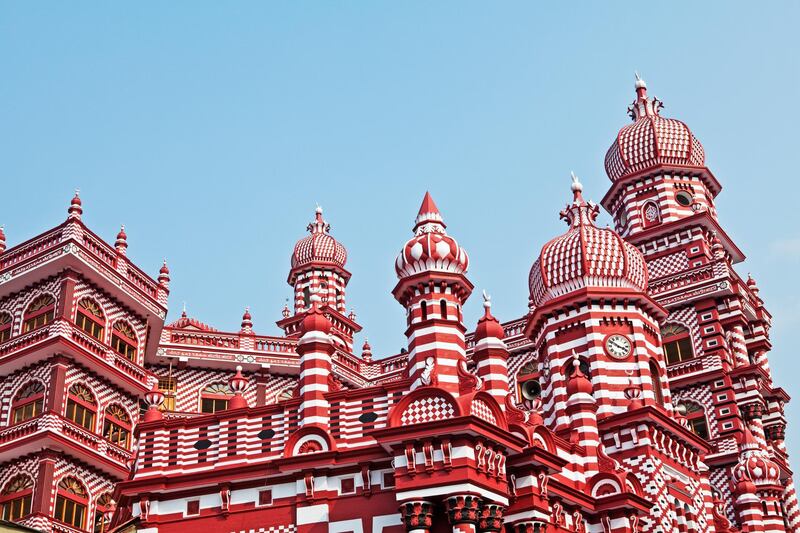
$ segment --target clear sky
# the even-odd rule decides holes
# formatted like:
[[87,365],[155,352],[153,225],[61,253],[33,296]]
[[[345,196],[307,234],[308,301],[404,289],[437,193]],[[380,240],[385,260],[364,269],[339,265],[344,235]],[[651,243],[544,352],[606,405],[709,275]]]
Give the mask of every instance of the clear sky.
[[609,186],[602,159],[619,128],[628,123],[626,107],[633,99],[633,70],[638,70],[665,105],[663,114],[684,119],[705,146],[708,164],[725,188],[717,200],[721,222],[749,257],[739,272],[752,272],[774,317],[772,367],[777,383],[799,398],[789,407],[789,448],[800,452],[800,395],[796,333],[800,326],[800,291],[795,283],[800,260],[799,208],[794,199],[797,179],[800,2],[630,2],[392,2],[4,2],[0,3],[0,218],[11,246],[63,221],[74,188],[80,187],[86,224],[112,243],[121,222],[126,225],[132,259],[154,276],[165,256],[172,271],[170,319],[177,317],[185,300],[190,314],[222,329],[238,329],[244,306],[251,306],[256,332],[272,335],[290,289],[286,282],[290,252],[320,203],[336,237],[347,246],[352,279],[347,295],[378,357],[395,353],[405,344],[403,308],[389,294],[396,282],[392,261],[410,233],[423,193],[430,189],[452,233],[471,254],[470,278],[478,289],[464,310],[470,328],[481,313],[479,289],[491,292],[496,316],[506,321],[526,311],[528,270],[544,242],[565,229],[557,214],[569,198],[569,171],[574,170],[585,184],[585,195],[599,201]]

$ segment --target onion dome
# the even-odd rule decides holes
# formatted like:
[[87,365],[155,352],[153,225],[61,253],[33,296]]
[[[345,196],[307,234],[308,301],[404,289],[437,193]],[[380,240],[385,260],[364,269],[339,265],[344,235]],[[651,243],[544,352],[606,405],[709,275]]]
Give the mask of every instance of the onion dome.
[[80,190],[76,188],[74,197],[72,198],[70,207],[68,209],[69,218],[73,218],[80,219],[83,211],[82,208],[82,203],[79,194]]
[[779,484],[780,469],[776,463],[770,459],[769,455],[759,444],[753,436],[750,430],[746,428],[743,435],[740,437],[739,446],[740,456],[738,464],[733,468],[732,472],[734,480],[738,482],[749,480],[753,482],[756,486],[765,485],[774,485]]
[[305,316],[301,322],[301,329],[302,335],[311,331],[317,331],[326,334],[330,333],[332,325],[329,319],[324,315],[320,309],[320,305],[321,299],[316,290],[311,295],[311,308],[307,311]]
[[242,317],[241,327],[242,331],[251,331],[253,326],[252,319],[249,309],[247,306]]
[[120,231],[118,232],[115,243],[115,247],[118,253],[122,255],[125,255],[128,245],[127,240],[127,236],[124,225],[121,225]]
[[577,290],[590,287],[633,289],[643,293],[647,286],[647,270],[643,256],[636,247],[626,241],[610,228],[599,228],[594,224],[600,208],[594,203],[585,201],[582,196],[582,185],[573,173],[572,189],[575,200],[561,211],[560,217],[568,223],[569,229],[565,234],[552,240],[543,246],[539,257],[533,264],[529,277],[530,296],[535,308],[551,300]]
[[290,310],[288,304],[288,298],[287,301],[284,306],[282,310],[282,314],[283,318],[288,318],[290,315]]
[[0,254],[4,253],[6,249],[6,236],[4,232],[4,226],[0,225]]
[[505,335],[503,327],[495,317],[493,317],[490,311],[491,307],[491,297],[483,290],[483,296],[484,316],[479,319],[474,335],[475,341],[487,338],[492,338],[503,339]]
[[415,221],[414,236],[403,247],[396,260],[395,267],[398,278],[401,278],[423,272],[432,271],[448,272],[456,274],[465,274],[468,268],[469,260],[467,253],[452,237],[447,235],[442,217],[429,192],[426,193]]
[[297,241],[291,259],[291,266],[293,270],[312,264],[316,265],[320,264],[333,266],[344,269],[347,257],[347,252],[344,246],[329,234],[330,226],[322,217],[322,207],[316,207],[315,218],[306,228],[311,234]]
[[656,98],[648,99],[646,83],[637,74],[635,87],[636,91],[636,99],[628,110],[633,122],[621,129],[606,155],[605,162],[606,173],[612,181],[617,181],[626,176],[660,165],[705,167],[705,150],[684,122],[674,119],[661,117],[659,113],[664,104]]

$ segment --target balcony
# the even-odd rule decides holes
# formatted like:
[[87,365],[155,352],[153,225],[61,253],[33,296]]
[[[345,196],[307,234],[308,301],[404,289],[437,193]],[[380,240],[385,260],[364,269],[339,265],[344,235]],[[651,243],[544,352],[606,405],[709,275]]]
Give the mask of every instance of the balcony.
[[[106,377],[129,392],[140,396],[149,389],[147,372],[140,366],[117,353],[109,346],[88,335],[74,324],[64,319],[59,319],[52,323],[22,335],[15,336],[0,345],[0,364],[8,374],[34,362],[47,358],[57,352],[74,358],[90,369]],[[53,343],[61,343],[56,351],[53,347]]]
[[0,463],[38,451],[45,447],[64,451],[69,455],[96,466],[108,474],[120,479],[127,476],[129,462],[134,457],[132,452],[111,443],[95,433],[91,432],[54,412],[46,412],[37,417],[15,425],[0,428]]

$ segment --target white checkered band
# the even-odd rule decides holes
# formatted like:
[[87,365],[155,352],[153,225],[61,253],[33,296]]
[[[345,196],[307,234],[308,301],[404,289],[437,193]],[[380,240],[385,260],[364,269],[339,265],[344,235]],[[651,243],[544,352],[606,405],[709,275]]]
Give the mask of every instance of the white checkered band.
[[401,416],[401,425],[416,424],[431,421],[447,419],[453,417],[455,412],[452,404],[444,398],[438,396],[430,397],[420,398],[411,402]]
[[496,419],[491,409],[484,401],[478,399],[472,401],[471,406],[471,414],[488,422],[493,425],[497,423]]
[[269,527],[261,527],[257,529],[253,528],[244,530],[233,531],[230,533],[296,533],[297,527],[293,524],[286,525],[281,525]]

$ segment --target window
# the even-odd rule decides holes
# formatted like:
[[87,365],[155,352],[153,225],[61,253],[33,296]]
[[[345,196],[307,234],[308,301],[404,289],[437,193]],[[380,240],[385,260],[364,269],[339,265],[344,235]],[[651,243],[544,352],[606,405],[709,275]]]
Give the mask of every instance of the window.
[[43,410],[44,398],[44,387],[42,383],[38,381],[34,381],[27,384],[21,388],[12,403],[12,424],[16,424],[35,417],[41,414]]
[[685,191],[680,191],[676,193],[676,200],[678,204],[682,206],[687,207],[691,205],[693,200],[692,196],[689,192]]
[[9,313],[0,313],[0,343],[7,341],[11,337],[12,318]]
[[110,404],[105,411],[105,416],[103,434],[105,438],[116,445],[127,449],[130,445],[131,422],[127,412],[120,406],[116,404]]
[[112,507],[113,500],[110,493],[103,493],[98,499],[96,503],[94,529],[94,533],[102,533],[108,530],[108,520],[106,517],[106,513],[110,511]]
[[65,477],[59,482],[55,510],[54,518],[59,521],[79,529],[83,529],[85,524],[88,501],[88,497],[85,489],[81,483],[76,479],[72,477]]
[[105,323],[105,318],[98,304],[92,300],[88,299],[84,299],[79,302],[78,309],[76,313],[76,325],[94,338],[102,341]]
[[6,485],[0,495],[0,519],[8,521],[16,521],[31,513],[31,508],[33,489],[33,482],[31,478],[25,475],[21,474],[12,478]]
[[258,501],[258,505],[268,505],[272,504],[272,493],[271,489],[267,489],[259,491]]
[[644,222],[644,227],[647,227],[658,224],[661,220],[660,211],[658,205],[654,202],[651,201],[644,204],[642,208],[642,218]]
[[94,430],[94,423],[96,411],[96,402],[90,390],[85,386],[81,384],[75,384],[68,390],[68,395],[66,415],[68,419],[83,427],[92,431]]
[[426,301],[422,301],[420,306],[421,308],[421,312],[422,320],[427,320],[427,303]]
[[164,395],[164,400],[159,407],[160,410],[165,411],[175,411],[175,402],[177,386],[175,377],[160,377],[158,381],[158,388]]
[[687,421],[690,430],[698,436],[704,439],[709,439],[709,431],[704,409],[700,404],[690,401],[686,401],[679,404],[679,411],[683,411]]
[[201,393],[201,412],[206,413],[213,413],[227,409],[232,392],[230,388],[227,384],[218,384],[208,385]]
[[662,340],[664,353],[668,364],[673,364],[694,358],[691,340],[689,332],[685,327],[675,324],[667,324],[661,331]]
[[656,362],[650,359],[649,363],[649,367],[651,375],[651,379],[656,403],[659,405],[663,406],[664,404],[663,388],[660,375],[660,371]]
[[114,324],[112,331],[112,338],[111,343],[112,349],[121,355],[132,361],[136,361],[138,343],[136,339],[136,335],[132,327],[127,322],[119,321]]
[[447,319],[448,317],[447,305],[446,300],[442,299],[441,301],[440,299],[440,317],[443,319]]
[[311,303],[311,294],[310,287],[306,286],[303,290],[303,294],[304,308],[309,308]]
[[26,312],[23,316],[23,327],[22,332],[27,333],[54,321],[55,305],[55,299],[50,295],[41,295],[35,299],[28,307]]

